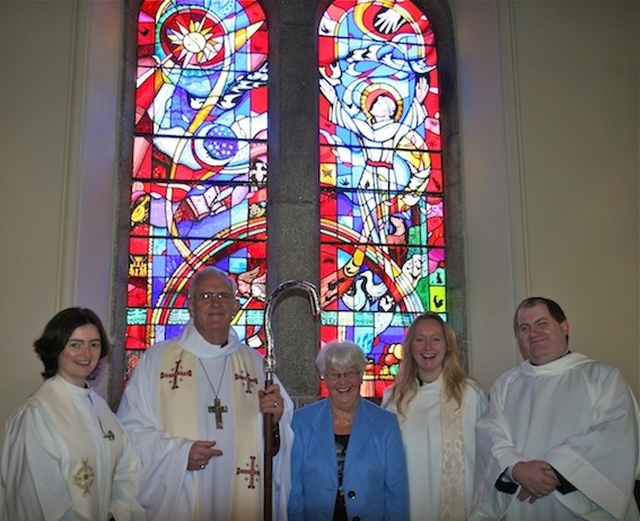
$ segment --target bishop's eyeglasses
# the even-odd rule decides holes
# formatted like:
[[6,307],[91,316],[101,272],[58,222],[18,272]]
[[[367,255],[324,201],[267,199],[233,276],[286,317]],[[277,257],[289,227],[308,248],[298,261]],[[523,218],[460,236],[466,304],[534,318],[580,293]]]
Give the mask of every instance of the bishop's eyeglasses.
[[207,302],[211,302],[215,300],[224,301],[230,301],[235,297],[231,293],[225,292],[203,292],[194,295],[190,297],[198,301]]

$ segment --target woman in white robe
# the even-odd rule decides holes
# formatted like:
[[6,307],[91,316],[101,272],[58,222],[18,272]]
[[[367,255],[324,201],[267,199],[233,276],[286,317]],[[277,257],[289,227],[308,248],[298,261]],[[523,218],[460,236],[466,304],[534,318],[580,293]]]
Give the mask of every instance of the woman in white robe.
[[456,520],[467,519],[472,500],[476,445],[475,440],[475,424],[487,407],[487,399],[478,384],[467,377],[461,366],[455,334],[439,315],[430,312],[419,316],[409,328],[403,342],[403,356],[395,383],[384,393],[383,406],[398,414],[406,453],[409,475],[410,520]]
[[46,326],[42,335],[34,344],[36,352],[44,364],[43,376],[46,380],[7,421],[0,470],[0,521],[30,520],[137,521],[147,519],[137,499],[139,468],[139,458],[120,422],[104,400],[87,386],[86,381],[102,358],[107,354],[109,345],[101,321],[90,309],[68,308],[55,315]]

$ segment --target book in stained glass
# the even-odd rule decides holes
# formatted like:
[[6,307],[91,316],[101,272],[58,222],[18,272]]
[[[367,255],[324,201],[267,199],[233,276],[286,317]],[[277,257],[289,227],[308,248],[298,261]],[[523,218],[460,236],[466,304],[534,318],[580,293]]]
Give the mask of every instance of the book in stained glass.
[[261,345],[259,327],[264,307],[266,280],[268,140],[267,110],[268,88],[268,37],[266,16],[259,2],[252,0],[230,0],[214,5],[208,2],[178,0],[171,2],[144,1],[139,10],[135,131],[132,172],[126,336],[127,364],[129,372],[134,367],[141,350],[156,342],[177,336],[188,319],[186,296],[189,280],[196,270],[205,265],[215,265],[229,273],[237,281],[242,308],[233,324],[240,337],[258,349]]

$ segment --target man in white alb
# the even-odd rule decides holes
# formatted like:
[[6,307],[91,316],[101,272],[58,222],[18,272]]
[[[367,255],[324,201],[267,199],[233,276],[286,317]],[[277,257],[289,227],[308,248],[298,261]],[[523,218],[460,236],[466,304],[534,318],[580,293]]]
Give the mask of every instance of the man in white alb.
[[560,306],[552,300],[533,296],[523,301],[515,311],[514,326],[519,346],[527,361],[499,377],[491,389],[489,409],[476,425],[477,445],[476,487],[470,519],[542,520],[598,519],[639,520],[640,516],[633,494],[635,480],[639,473],[639,412],[635,398],[618,369],[568,350],[569,325]]
[[134,442],[142,461],[140,500],[151,521],[234,520],[263,520],[263,414],[274,414],[272,443],[275,455],[272,468],[274,519],[285,519],[289,487],[290,450],[293,436],[290,426],[293,404],[284,390],[277,382],[265,389],[261,355],[241,342],[229,324],[241,306],[236,297],[236,283],[225,272],[213,267],[206,267],[195,274],[190,286],[188,305],[191,318],[179,338],[158,343],[147,350],[140,359],[122,399],[118,414]]

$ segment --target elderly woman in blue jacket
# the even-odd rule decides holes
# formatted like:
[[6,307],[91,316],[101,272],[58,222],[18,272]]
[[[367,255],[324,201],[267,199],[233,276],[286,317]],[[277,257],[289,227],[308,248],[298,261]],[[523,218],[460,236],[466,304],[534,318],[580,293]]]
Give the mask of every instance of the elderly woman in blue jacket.
[[292,425],[295,435],[292,453],[292,486],[288,508],[289,521],[342,520],[377,520],[400,521],[408,519],[408,483],[406,461],[399,425],[395,415],[360,397],[360,388],[366,361],[360,346],[350,342],[332,342],[319,352],[316,364],[328,390],[328,398],[302,408],[294,413]]

